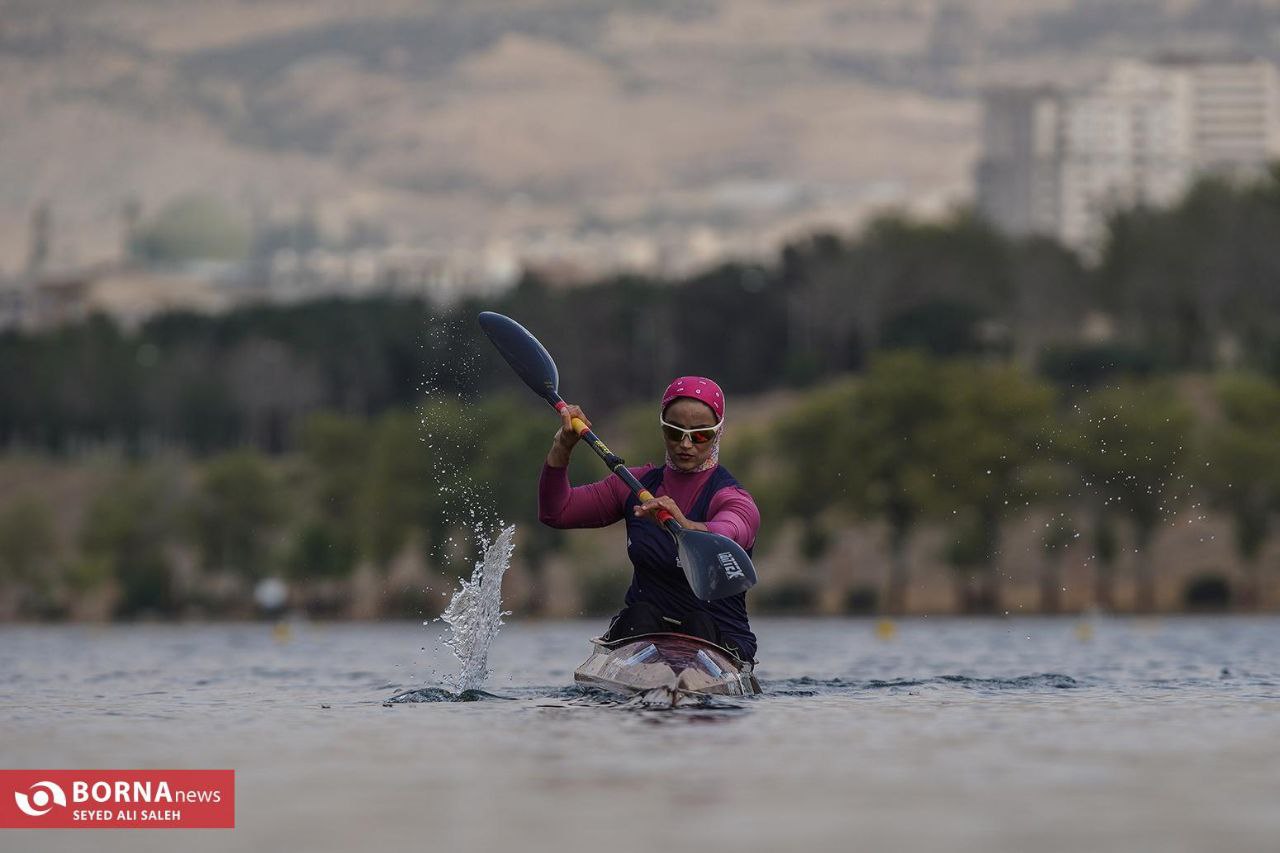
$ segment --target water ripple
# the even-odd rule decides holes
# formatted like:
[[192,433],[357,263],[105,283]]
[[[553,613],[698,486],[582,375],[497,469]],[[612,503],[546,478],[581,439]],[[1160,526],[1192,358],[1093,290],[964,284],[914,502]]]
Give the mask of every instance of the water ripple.
[[1016,690],[1074,689],[1086,686],[1084,682],[1074,677],[1058,673],[1039,673],[1009,677],[979,677],[954,674],[920,678],[873,679],[863,681],[847,681],[840,678],[820,679],[802,677],[764,683],[764,696],[785,696],[798,697],[828,695],[845,695],[875,691],[894,691],[916,688],[933,688],[956,687],[973,690],[1001,691]]
[[384,706],[399,704],[430,703],[473,702],[492,700],[508,700],[513,697],[501,696],[476,689],[471,689],[455,692],[439,687],[425,687],[401,692],[383,701]]

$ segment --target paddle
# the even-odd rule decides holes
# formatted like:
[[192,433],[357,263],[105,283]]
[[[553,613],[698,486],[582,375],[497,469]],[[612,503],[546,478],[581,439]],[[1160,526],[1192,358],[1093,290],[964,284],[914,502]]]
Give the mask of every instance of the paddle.
[[[757,576],[750,558],[740,546],[729,538],[708,532],[684,529],[666,509],[658,509],[658,519],[675,539],[681,566],[692,590],[699,599],[709,601],[742,593],[756,583]],[[512,319],[492,311],[479,314],[479,324],[501,355],[525,383],[559,412],[568,407],[558,393],[558,371],[552,357],[533,335]],[[624,481],[638,500],[648,501],[654,498],[625,466],[624,460],[615,454],[576,416],[572,421],[573,428],[615,474]]]

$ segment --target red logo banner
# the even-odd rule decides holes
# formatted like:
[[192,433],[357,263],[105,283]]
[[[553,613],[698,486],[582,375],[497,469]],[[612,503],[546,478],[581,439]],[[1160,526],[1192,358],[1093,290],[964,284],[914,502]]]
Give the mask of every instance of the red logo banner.
[[235,828],[235,770],[49,770],[0,770],[0,828],[127,829]]

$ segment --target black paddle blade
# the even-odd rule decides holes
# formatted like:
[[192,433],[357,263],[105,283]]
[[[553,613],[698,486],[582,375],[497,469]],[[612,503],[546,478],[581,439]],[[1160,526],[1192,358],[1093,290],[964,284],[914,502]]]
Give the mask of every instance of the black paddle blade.
[[559,402],[558,385],[558,370],[551,356],[539,341],[517,322],[501,314],[485,311],[478,316],[480,326],[499,352],[516,373],[533,391],[553,405]]
[[724,536],[702,531],[682,530],[676,537],[681,566],[696,597],[706,602],[743,593],[757,582],[757,575],[750,558],[738,544]]

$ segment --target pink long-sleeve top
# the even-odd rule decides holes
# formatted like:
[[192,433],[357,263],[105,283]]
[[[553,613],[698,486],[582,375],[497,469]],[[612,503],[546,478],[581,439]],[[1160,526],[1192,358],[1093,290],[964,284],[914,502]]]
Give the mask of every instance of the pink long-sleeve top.
[[[590,484],[574,487],[569,482],[567,469],[544,464],[539,483],[539,519],[548,526],[563,529],[607,526],[623,519],[629,489],[619,478],[613,476]],[[711,532],[729,537],[744,548],[750,548],[754,543],[760,524],[760,513],[750,494],[741,487],[721,488],[712,498],[705,523]],[[663,472],[663,482],[655,491],[655,496],[669,495],[687,516],[701,491],[715,469],[692,473],[681,472],[669,467]],[[649,465],[628,468],[638,479],[657,466]]]

